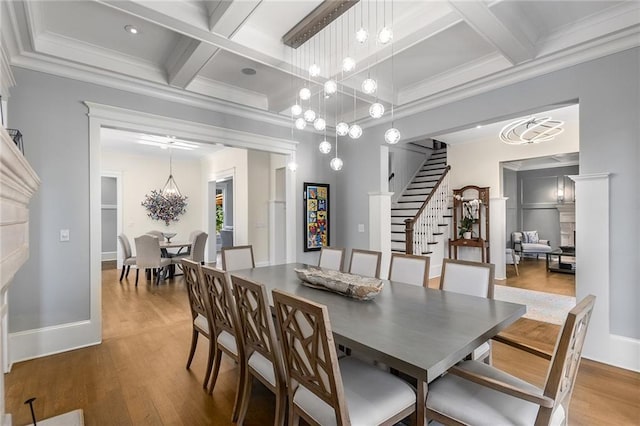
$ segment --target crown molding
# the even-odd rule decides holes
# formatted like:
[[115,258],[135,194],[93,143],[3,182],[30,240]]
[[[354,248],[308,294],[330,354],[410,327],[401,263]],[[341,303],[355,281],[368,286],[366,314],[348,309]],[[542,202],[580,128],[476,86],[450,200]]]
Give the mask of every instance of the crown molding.
[[187,90],[208,96],[223,99],[240,104],[246,105],[263,110],[267,110],[269,105],[268,98],[263,94],[225,84],[218,81],[212,80],[205,77],[198,76],[187,86]]
[[0,36],[0,96],[7,98],[10,96],[10,89],[16,85],[12,70],[11,70],[9,57],[5,49],[5,45],[4,38]]

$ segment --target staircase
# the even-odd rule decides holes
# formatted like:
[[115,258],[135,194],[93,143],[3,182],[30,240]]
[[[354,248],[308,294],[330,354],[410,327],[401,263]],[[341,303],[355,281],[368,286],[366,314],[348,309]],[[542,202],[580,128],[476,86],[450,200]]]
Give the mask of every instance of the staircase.
[[[391,252],[406,253],[406,243],[405,220],[414,218],[423,204],[445,172],[447,167],[446,160],[447,156],[446,147],[434,151],[430,158],[426,161],[402,194],[392,206],[391,211]],[[449,222],[449,220],[440,220],[440,218],[450,218],[448,203],[443,208],[448,210],[439,213],[437,223],[431,223],[422,227],[420,231],[427,239],[417,252],[414,248],[414,254],[428,255],[433,253],[433,247],[440,240],[447,240],[436,236],[444,235],[447,230],[448,223],[438,223],[442,222]]]

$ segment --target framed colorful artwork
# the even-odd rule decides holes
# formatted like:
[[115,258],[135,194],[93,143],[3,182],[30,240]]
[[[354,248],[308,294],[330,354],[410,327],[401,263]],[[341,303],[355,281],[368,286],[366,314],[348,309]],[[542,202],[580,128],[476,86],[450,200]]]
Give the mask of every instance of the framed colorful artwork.
[[304,251],[315,251],[319,250],[323,247],[329,246],[330,242],[329,203],[329,184],[309,183],[305,182],[303,199],[304,205],[303,212],[304,210]]

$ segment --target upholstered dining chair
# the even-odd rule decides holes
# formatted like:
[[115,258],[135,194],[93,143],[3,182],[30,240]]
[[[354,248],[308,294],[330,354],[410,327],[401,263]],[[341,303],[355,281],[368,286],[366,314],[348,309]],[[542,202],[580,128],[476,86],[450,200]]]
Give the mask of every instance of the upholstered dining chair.
[[[494,291],[494,272],[495,268],[494,264],[444,258],[443,261],[440,280],[440,289],[475,296],[493,299]],[[474,360],[482,360],[488,364],[491,364],[491,342],[489,341],[481,345],[472,352],[471,357]]]
[[352,249],[349,269],[349,273],[360,275],[362,276],[378,278],[380,273],[381,257],[382,253],[378,251],[374,251],[357,249]]
[[342,271],[343,269],[345,248],[322,247],[320,254],[319,262],[318,266],[324,268],[333,270]]
[[201,266],[203,279],[202,284],[202,291],[205,308],[208,313],[208,318],[212,318],[213,322],[214,337],[209,342],[215,346],[215,353],[211,378],[208,393],[212,393],[216,383],[223,353],[227,355],[238,364],[239,370],[236,393],[232,417],[232,421],[236,422],[238,418],[241,398],[243,391],[244,379],[246,372],[245,368],[243,342],[241,337],[239,321],[231,287],[229,275],[227,272],[207,266]]
[[164,234],[160,231],[154,230],[152,230],[145,233],[148,235],[152,235],[158,238],[159,241],[163,241],[164,237]]
[[203,294],[202,273],[199,263],[186,259],[182,259],[182,267],[184,272],[185,282],[192,318],[192,336],[190,350],[187,361],[186,368],[189,369],[193,359],[197,345],[199,335],[202,335],[209,340],[208,358],[206,371],[202,387],[206,389],[210,377],[215,353],[215,344],[211,342],[211,336],[215,335],[213,328],[213,322],[209,320],[209,314],[205,306]]
[[[122,281],[125,276],[128,278],[129,271],[131,266],[136,266],[136,257],[132,255],[132,251],[130,243],[128,237],[124,234],[118,235],[118,240],[121,246],[122,252],[123,261],[121,274],[119,280]],[[126,275],[124,274],[126,269]]]
[[279,333],[288,379],[288,389],[289,425],[298,425],[300,417],[312,425],[393,425],[414,412],[416,407],[416,392],[409,384],[397,377],[352,357],[337,358],[327,307],[276,289],[272,293]]
[[276,405],[274,426],[283,426],[285,421],[285,415],[287,392],[283,361],[280,347],[275,334],[275,328],[265,285],[231,275],[232,286],[237,308],[245,356],[243,362],[245,362],[245,378],[237,425],[243,425],[250,399],[252,384],[252,377],[256,378],[276,395]]
[[[595,299],[594,295],[588,295],[569,312],[555,346],[544,386],[540,388],[493,367],[477,361],[464,361],[455,366],[446,374],[429,385],[426,403],[426,420],[435,420],[443,424],[512,425],[558,425],[569,424],[568,419],[569,407],[585,338]],[[548,358],[545,354],[527,346],[525,351]]]
[[414,285],[428,287],[430,261],[430,257],[424,256],[403,254],[397,253],[393,253],[391,259],[389,274],[389,280],[402,282]]
[[253,255],[252,245],[246,245],[242,246],[224,247],[221,249],[222,269],[228,272],[243,269],[255,268],[254,256]]
[[159,284],[160,277],[164,272],[164,268],[169,266],[171,262],[171,259],[162,257],[158,238],[150,234],[146,234],[135,238],[136,252],[136,263],[137,267],[136,274],[136,280],[135,285],[138,286],[138,277],[140,269],[150,269],[156,271],[156,284]]
[[190,236],[190,240],[191,244],[186,252],[174,254],[171,258],[172,259],[172,263],[181,265],[181,259],[188,259],[200,263],[202,266],[204,263],[204,253],[208,234],[202,231],[198,231],[196,232],[192,232]]

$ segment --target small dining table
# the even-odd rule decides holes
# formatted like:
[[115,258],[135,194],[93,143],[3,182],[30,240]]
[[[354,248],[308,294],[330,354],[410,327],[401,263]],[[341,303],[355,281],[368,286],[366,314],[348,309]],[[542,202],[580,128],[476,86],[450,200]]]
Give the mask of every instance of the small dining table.
[[[188,248],[193,244],[190,242],[184,242],[174,241],[176,242],[161,241],[160,246],[161,252],[163,257],[171,257],[177,254],[180,254],[184,248]],[[175,264],[172,263],[168,268],[169,278],[175,276]],[[177,253],[170,253],[166,250],[171,248],[177,248],[179,249]]]
[[517,304],[422,287],[394,281],[383,280],[384,288],[373,300],[360,301],[342,295],[305,286],[296,274],[295,269],[309,267],[301,262],[233,271],[231,274],[264,284],[268,291],[270,305],[273,306],[271,291],[276,288],[327,306],[335,341],[351,350],[383,363],[415,379],[417,384],[417,425],[424,425],[424,407],[428,384],[437,378],[483,343],[513,323],[526,312],[526,306]]

